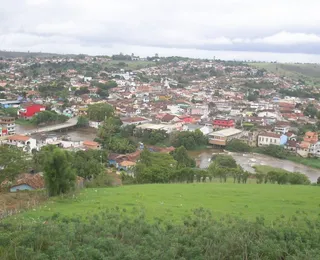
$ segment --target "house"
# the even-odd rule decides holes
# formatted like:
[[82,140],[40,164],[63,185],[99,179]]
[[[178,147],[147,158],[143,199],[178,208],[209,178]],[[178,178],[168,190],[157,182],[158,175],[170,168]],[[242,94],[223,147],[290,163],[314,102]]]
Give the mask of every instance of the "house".
[[286,143],[285,148],[286,149],[292,152],[296,152],[297,151],[297,147],[298,145],[297,141],[291,140],[290,140]]
[[6,143],[9,145],[14,145],[18,147],[23,149],[24,151],[28,152],[32,153],[30,152],[34,149],[37,149],[37,143],[36,139],[31,138],[31,137],[23,135],[12,135],[7,138]]
[[260,133],[258,136],[258,146],[278,145],[282,144],[281,143],[281,135],[279,134],[268,132],[264,133]]
[[174,115],[169,114],[165,114],[161,119],[161,122],[166,123],[172,123],[180,121],[179,117],[178,117]]
[[232,119],[225,119],[215,118],[217,119],[213,120],[213,128],[234,128],[235,126],[235,121]]
[[118,166],[118,170],[131,171],[132,169],[136,164],[135,162],[129,161],[123,161],[119,163]]
[[45,188],[45,184],[44,179],[42,173],[38,173],[36,174],[23,174],[19,176],[18,177],[14,183],[15,184],[10,187],[10,192],[14,192],[26,190],[34,190],[43,189]]
[[308,142],[303,141],[297,144],[297,151],[296,151],[299,156],[300,154],[300,156],[305,158],[308,157],[309,153],[310,143]]
[[19,116],[23,118],[28,119],[32,118],[34,115],[38,113],[46,110],[46,107],[42,105],[38,104],[33,104],[19,110]]
[[318,143],[311,144],[309,148],[309,155],[315,157],[320,157],[320,142],[316,142]]
[[286,134],[290,129],[290,123],[288,122],[283,122],[279,121],[277,122],[276,122],[274,131],[278,134]]
[[14,135],[15,133],[15,118],[13,117],[0,117],[0,136],[10,135]]
[[318,142],[318,134],[315,132],[307,131],[309,132],[306,132],[303,139],[305,142],[314,143]]
[[229,129],[225,129],[211,133],[209,135],[209,143],[216,146],[226,146],[228,142],[236,138],[240,138],[242,136],[243,132],[243,131],[238,129],[232,128],[227,128]]
[[95,150],[100,149],[100,144],[98,142],[90,141],[83,141],[83,146],[88,149],[92,149]]

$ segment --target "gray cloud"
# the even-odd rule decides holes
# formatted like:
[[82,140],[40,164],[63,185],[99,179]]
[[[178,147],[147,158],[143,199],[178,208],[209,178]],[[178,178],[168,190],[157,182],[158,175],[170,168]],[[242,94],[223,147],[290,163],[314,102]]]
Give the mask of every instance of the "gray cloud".
[[166,48],[175,49],[178,55],[184,49],[192,50],[266,52],[320,54],[320,27],[320,17],[318,13],[320,2],[316,0],[270,0],[263,3],[253,0],[227,0],[223,1],[213,0],[155,0],[151,1],[143,0],[119,0],[115,1],[95,0],[16,0],[14,1],[3,1],[0,8],[0,49],[15,50],[33,50],[65,53],[69,52],[78,53],[85,51],[91,54],[97,54],[97,51],[104,53],[120,49],[125,46],[124,52],[129,51],[139,50],[143,47],[154,50]]

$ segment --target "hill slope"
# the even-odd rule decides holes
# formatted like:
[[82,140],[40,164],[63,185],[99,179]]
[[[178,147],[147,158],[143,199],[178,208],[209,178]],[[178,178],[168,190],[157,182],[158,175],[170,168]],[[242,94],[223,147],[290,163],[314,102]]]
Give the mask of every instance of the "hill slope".
[[50,216],[56,213],[66,216],[84,215],[88,214],[96,213],[105,209],[118,207],[129,212],[135,209],[145,208],[147,218],[152,219],[156,217],[172,220],[178,220],[182,217],[190,213],[194,209],[202,207],[211,210],[215,216],[222,216],[229,214],[251,220],[255,219],[258,216],[264,216],[269,222],[281,216],[290,217],[296,214],[304,214],[306,211],[310,217],[316,217],[319,212],[319,203],[315,198],[320,197],[320,191],[319,187],[313,186],[298,186],[262,184],[236,184],[205,183],[201,184],[164,184],[142,185],[125,186],[113,188],[89,189],[84,189],[75,197],[68,199],[57,198],[49,201],[46,205],[18,216],[25,218],[37,218],[41,216]]

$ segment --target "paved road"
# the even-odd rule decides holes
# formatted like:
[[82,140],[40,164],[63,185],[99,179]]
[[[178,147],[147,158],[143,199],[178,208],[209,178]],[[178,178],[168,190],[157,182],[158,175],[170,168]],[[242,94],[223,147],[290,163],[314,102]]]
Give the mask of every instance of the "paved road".
[[37,133],[49,132],[54,131],[65,128],[71,127],[76,125],[77,123],[77,117],[73,117],[75,118],[71,118],[66,122],[62,124],[48,126],[35,129],[27,131],[21,134],[25,135],[29,135]]

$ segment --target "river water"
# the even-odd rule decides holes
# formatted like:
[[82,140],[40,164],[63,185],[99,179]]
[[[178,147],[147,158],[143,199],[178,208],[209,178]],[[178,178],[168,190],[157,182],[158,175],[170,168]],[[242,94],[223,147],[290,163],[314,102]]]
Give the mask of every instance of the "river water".
[[239,153],[233,153],[229,152],[225,153],[220,150],[209,149],[205,149],[200,151],[193,151],[188,154],[195,158],[200,168],[207,168],[210,164],[212,155],[219,153],[230,154],[243,169],[253,173],[256,172],[252,166],[257,165],[266,165],[274,167],[279,168],[292,172],[299,172],[307,175],[311,182],[316,182],[318,177],[320,177],[320,170],[316,169],[300,164],[291,161],[278,159],[264,155],[252,153],[247,154]]
[[[291,161],[278,159],[264,155],[259,154],[227,153],[233,156],[237,163],[242,166],[242,168],[250,172],[254,173],[255,171],[252,166],[257,165],[268,165],[273,167],[280,168],[292,172],[300,172],[307,175],[311,182],[316,182],[318,177],[320,176],[320,170],[316,169],[296,163]],[[97,130],[93,128],[84,128],[59,131],[48,133],[45,134],[50,135],[55,135],[58,137],[66,136],[70,137],[71,141],[81,141],[88,140],[92,141],[96,138]],[[207,168],[211,162],[211,158],[213,154],[222,153],[222,150],[208,149],[204,149],[199,151],[190,151],[189,154],[196,159],[197,163],[200,168]],[[31,130],[37,128],[33,126],[28,126],[16,125],[16,133],[22,133]],[[36,138],[41,134],[32,135]]]
[[[57,131],[40,134],[34,134],[31,136],[37,139],[37,138],[44,135],[53,135],[58,137],[62,137],[66,136],[70,137],[70,140],[75,142],[80,141],[89,140],[87,141],[92,141],[96,138],[97,134],[97,129],[89,127],[84,128],[72,129],[68,130],[64,129],[60,131]],[[34,126],[16,125],[16,134],[23,133],[38,128]]]

